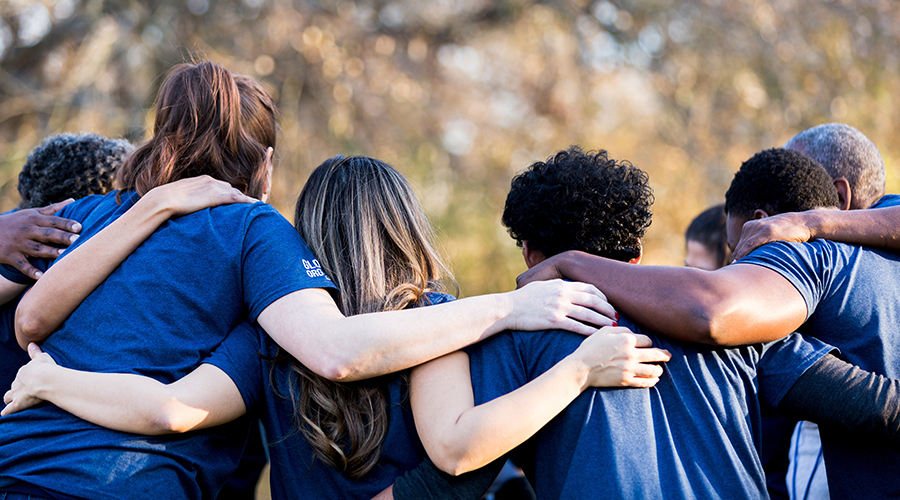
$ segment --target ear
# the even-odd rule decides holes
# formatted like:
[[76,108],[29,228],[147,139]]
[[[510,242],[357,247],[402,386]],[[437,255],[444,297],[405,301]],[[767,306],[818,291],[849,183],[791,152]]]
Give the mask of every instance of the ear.
[[762,219],[766,218],[770,216],[765,210],[761,209],[758,209],[754,211],[753,218],[755,220]]
[[261,201],[266,201],[271,190],[272,185],[273,173],[273,157],[274,151],[272,147],[268,147],[266,151],[265,161],[266,169],[266,179],[264,183],[263,189],[263,193]]
[[643,256],[643,250],[642,243],[639,242],[639,255],[629,260],[630,265],[631,264],[640,264],[641,261]]
[[838,193],[839,205],[840,210],[847,210],[850,208],[852,199],[852,191],[850,187],[849,182],[846,178],[838,177],[833,180],[833,183]]
[[524,259],[526,264],[529,269],[533,267],[543,261],[546,260],[546,256],[540,251],[529,247],[526,241],[522,241],[522,251]]

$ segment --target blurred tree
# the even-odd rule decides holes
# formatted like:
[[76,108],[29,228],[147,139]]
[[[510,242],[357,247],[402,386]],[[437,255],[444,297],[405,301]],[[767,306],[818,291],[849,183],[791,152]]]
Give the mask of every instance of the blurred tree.
[[10,0],[0,5],[0,210],[15,205],[14,179],[26,155],[44,136],[64,131],[91,131],[140,141],[149,118],[147,112],[163,73],[174,64],[193,57],[206,57],[266,82],[280,101],[282,129],[274,203],[286,216],[309,171],[331,154],[368,154],[391,162],[414,181],[440,232],[466,295],[509,289],[523,265],[515,247],[498,223],[512,174],[570,144],[608,149],[613,157],[626,158],[648,171],[657,196],[655,222],[645,242],[648,263],[680,264],[683,254],[682,230],[696,213],[721,199],[735,169],[757,150],[778,145],[800,130],[826,121],[841,121],[859,128],[880,147],[888,166],[889,190],[898,189],[896,116],[900,105],[893,98],[900,86],[900,5],[889,0],[834,0],[819,2],[748,0],[627,0],[526,2],[521,0],[372,0],[368,1],[294,0]]

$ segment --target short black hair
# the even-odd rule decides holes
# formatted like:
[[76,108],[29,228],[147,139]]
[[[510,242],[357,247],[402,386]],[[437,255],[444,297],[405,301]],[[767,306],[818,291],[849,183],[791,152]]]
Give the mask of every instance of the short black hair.
[[814,160],[800,152],[779,148],[773,148],[759,152],[742,164],[726,194],[725,210],[727,214],[742,217],[751,217],[756,209],[763,209],[770,215],[791,212],[798,212],[821,208],[836,208],[839,204],[837,193],[831,178],[822,166]]
[[727,264],[727,258],[729,253],[727,244],[726,215],[723,203],[708,208],[695,217],[688,227],[685,233],[685,239],[698,242],[705,246],[711,253],[715,254],[720,267]]
[[619,161],[609,158],[605,150],[584,152],[575,145],[543,162],[536,162],[514,178],[506,201],[502,222],[519,245],[526,240],[529,247],[538,250],[548,257],[569,250],[578,250],[624,262],[642,254],[640,242],[651,222],[652,213],[650,209],[654,200],[647,174],[627,161]]
[[92,134],[73,134],[65,133],[49,137],[29,154],[19,175],[17,188],[22,199],[19,208],[30,208],[44,206],[71,198],[77,199],[92,194],[105,194],[113,189],[117,169],[134,148],[128,141],[120,139],[112,139]]

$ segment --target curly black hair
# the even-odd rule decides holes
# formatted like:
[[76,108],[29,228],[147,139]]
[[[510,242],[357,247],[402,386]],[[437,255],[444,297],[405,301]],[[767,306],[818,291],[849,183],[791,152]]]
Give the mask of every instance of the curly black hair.
[[726,194],[725,210],[729,215],[750,218],[757,209],[765,210],[769,215],[791,212],[798,212],[821,208],[836,208],[839,204],[838,195],[831,178],[824,168],[811,158],[797,151],[779,148],[773,148],[759,152],[743,163],[734,178]]
[[17,188],[22,199],[19,208],[30,208],[44,206],[71,198],[77,199],[92,194],[104,194],[112,190],[117,169],[134,148],[128,141],[120,139],[112,139],[92,134],[84,134],[78,135],[65,133],[49,137],[29,154],[19,175]]
[[610,160],[605,150],[584,152],[575,145],[541,162],[535,163],[514,178],[506,201],[502,222],[519,245],[526,240],[529,247],[538,250],[548,257],[569,250],[578,250],[626,262],[641,255],[641,239],[650,225],[652,216],[651,207],[654,200],[647,174],[627,161]]

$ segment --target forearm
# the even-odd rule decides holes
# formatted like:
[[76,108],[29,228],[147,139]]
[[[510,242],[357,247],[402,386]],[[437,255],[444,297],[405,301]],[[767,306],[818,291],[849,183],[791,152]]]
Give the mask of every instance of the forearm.
[[713,272],[684,267],[633,265],[602,258],[580,252],[567,252],[554,257],[557,268],[566,278],[593,284],[603,291],[616,309],[650,330],[684,341],[718,345],[740,345],[774,340],[789,334],[805,320],[806,307],[801,296],[789,282],[775,272],[753,265],[730,266]]
[[35,284],[23,298],[17,309],[15,328],[17,340],[24,349],[29,342],[41,342],[60,326],[90,293],[98,286],[141,244],[169,217],[170,212],[148,195],[115,221],[54,264]]
[[428,453],[446,472],[457,475],[478,469],[506,454],[532,436],[568,406],[587,386],[588,367],[567,357],[534,380],[514,391],[488,402],[466,410],[454,421],[441,425],[441,437]]
[[786,417],[840,427],[846,430],[871,434],[883,439],[895,446],[900,446],[900,381],[865,371],[829,354],[818,361],[803,374],[778,405],[777,410]]
[[[182,431],[205,418],[204,412],[181,404],[166,392],[166,385],[147,377],[130,374],[102,374],[68,369],[55,366],[44,366],[33,374],[34,395],[94,424],[120,431],[150,435],[156,435]],[[177,412],[181,418],[172,417]]]
[[[409,368],[479,341],[509,327],[509,312],[512,307],[507,293],[474,297],[434,306],[345,317],[337,310],[331,298],[323,290],[300,290],[270,305],[259,317],[259,323],[281,347],[315,372],[332,380],[349,381],[364,379]],[[292,314],[300,310],[304,314]]]
[[794,214],[799,220],[801,224],[808,228],[810,235],[813,239],[825,239],[857,245],[891,249],[896,250],[900,249],[900,207],[891,207],[875,209],[846,211],[826,210],[816,210]]

